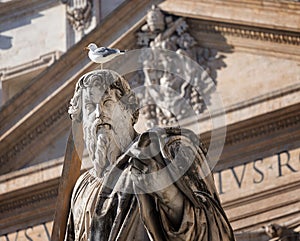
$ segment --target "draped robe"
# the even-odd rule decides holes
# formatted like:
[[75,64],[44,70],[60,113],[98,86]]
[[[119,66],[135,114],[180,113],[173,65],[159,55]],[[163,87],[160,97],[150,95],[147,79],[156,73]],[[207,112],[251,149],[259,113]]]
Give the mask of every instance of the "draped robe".
[[[65,240],[74,241],[81,241],[88,240],[95,241],[136,240],[145,241],[149,240],[160,241],[194,240],[201,241],[234,241],[233,231],[221,205],[215,186],[212,173],[208,173],[208,166],[203,146],[194,144],[199,142],[196,135],[186,129],[168,128],[157,128],[141,134],[123,155],[119,157],[116,163],[110,167],[102,178],[97,178],[90,172],[83,173],[75,185],[72,196],[70,212]],[[184,196],[182,216],[178,217],[178,225],[174,225],[164,207],[165,203],[154,193],[134,193],[135,185],[131,177],[132,160],[143,157],[143,162],[147,162],[144,156],[150,157],[152,162],[167,166],[177,158],[188,166],[187,171],[177,179],[179,169],[169,168],[169,176],[175,180],[173,184]],[[151,142],[156,148],[154,155],[143,155],[143,151]]]

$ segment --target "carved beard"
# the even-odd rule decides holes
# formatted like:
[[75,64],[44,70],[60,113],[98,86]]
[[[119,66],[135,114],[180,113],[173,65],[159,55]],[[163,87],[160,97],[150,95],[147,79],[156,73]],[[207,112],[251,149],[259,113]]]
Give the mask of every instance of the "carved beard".
[[102,126],[98,127],[100,121],[96,120],[92,125],[88,125],[84,127],[85,139],[87,147],[88,152],[93,164],[97,177],[101,177],[105,169],[111,164],[115,162],[115,160],[120,153],[118,146],[115,142],[115,138],[113,138],[114,133],[112,129],[108,129]]
[[93,163],[94,168],[98,177],[102,176],[104,171],[109,165],[114,164],[121,152],[126,150],[128,146],[131,142],[135,134],[132,126],[131,117],[130,113],[124,109],[119,108],[115,119],[116,121],[112,121],[113,125],[111,129],[106,128],[103,126],[97,127],[103,122],[97,118],[93,123],[89,122],[84,125],[84,130],[85,140],[88,152],[91,159]]
[[97,177],[101,177],[103,172],[112,160],[111,161],[112,157],[111,154],[112,150],[116,151],[118,149],[111,139],[112,133],[112,131],[107,129],[103,127],[100,127],[97,132],[98,121],[96,120],[92,125],[84,127],[85,139],[86,145],[88,152],[93,164]]
[[111,140],[110,142],[110,139],[111,133],[109,133],[109,130],[104,129],[106,128],[102,128],[100,129],[99,129],[97,135],[97,139],[95,153],[93,161],[95,172],[96,170],[96,175],[99,177],[101,177],[103,172],[108,165],[109,165],[109,161],[108,152]]
[[97,142],[95,133],[93,133],[95,130],[96,129],[92,127],[95,125],[90,124],[88,125],[84,123],[83,126],[84,139],[89,156],[92,161],[94,160],[95,154],[96,140]]

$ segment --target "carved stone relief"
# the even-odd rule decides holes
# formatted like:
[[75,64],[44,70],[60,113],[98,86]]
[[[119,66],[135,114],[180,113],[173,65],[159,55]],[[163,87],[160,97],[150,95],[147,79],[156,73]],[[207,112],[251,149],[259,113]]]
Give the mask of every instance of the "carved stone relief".
[[[205,84],[203,80],[206,77],[201,77],[200,82],[202,81],[201,88],[205,89],[205,93],[209,96],[213,90],[216,83],[217,69],[226,66],[223,62],[223,56],[218,54],[217,50],[199,46],[197,42],[189,32],[189,26],[185,19],[181,17],[177,17],[163,12],[156,6],[152,6],[152,8],[148,13],[146,19],[146,23],[137,34],[137,44],[143,48],[161,49],[174,51],[180,55],[187,56],[198,63],[206,72],[213,81]],[[156,85],[166,87],[166,92],[156,94],[163,96],[163,109],[156,104],[151,104],[155,98],[154,103],[158,101],[152,93],[143,93],[143,99],[144,103],[141,104],[146,107],[141,112],[149,122],[148,125],[150,126],[158,124],[165,125],[174,124],[177,120],[189,117],[183,105],[179,103],[178,96],[187,100],[193,109],[196,115],[202,113],[205,109],[204,99],[194,87],[186,84],[185,80],[181,79],[175,74],[162,71],[158,71],[153,68],[156,64],[150,56],[145,56],[142,60],[143,65],[144,85]],[[172,64],[172,60],[162,56],[163,65]],[[196,73],[191,67],[187,67],[188,69],[186,75],[192,76]],[[215,65],[216,60],[224,64]],[[177,113],[175,117],[174,113]]]
[[298,232],[293,229],[288,228],[284,226],[276,224],[275,222],[264,227],[266,234],[271,238],[268,240],[273,241],[298,241],[300,240],[300,236],[299,232]]
[[62,4],[63,3],[67,5],[67,18],[70,24],[73,26],[74,30],[79,31],[79,32],[83,30],[88,28],[90,26],[92,17],[92,6],[93,8],[92,0],[62,0]]

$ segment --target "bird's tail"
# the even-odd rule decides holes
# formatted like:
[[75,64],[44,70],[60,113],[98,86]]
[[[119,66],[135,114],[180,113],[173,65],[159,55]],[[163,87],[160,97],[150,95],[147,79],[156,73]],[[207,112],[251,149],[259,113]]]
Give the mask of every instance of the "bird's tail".
[[126,50],[120,50],[120,54],[123,54],[128,51]]

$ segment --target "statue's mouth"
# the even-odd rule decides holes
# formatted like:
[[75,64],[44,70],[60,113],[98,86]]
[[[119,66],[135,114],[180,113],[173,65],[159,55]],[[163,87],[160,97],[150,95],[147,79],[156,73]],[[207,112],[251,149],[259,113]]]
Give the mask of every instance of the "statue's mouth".
[[99,130],[103,128],[107,130],[111,130],[112,128],[111,124],[107,123],[100,123],[102,124],[98,124],[96,128],[96,130],[97,134]]

